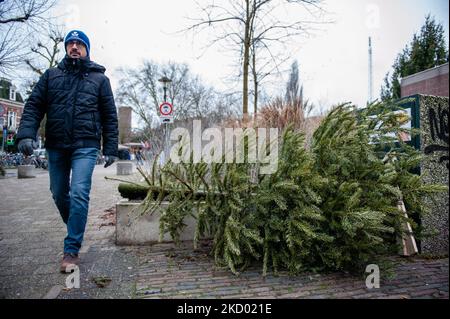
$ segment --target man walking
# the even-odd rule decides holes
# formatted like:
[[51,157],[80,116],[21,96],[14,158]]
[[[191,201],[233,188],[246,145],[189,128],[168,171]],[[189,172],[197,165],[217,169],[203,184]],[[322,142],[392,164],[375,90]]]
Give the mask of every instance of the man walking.
[[108,167],[117,159],[118,145],[118,127],[117,112],[109,80],[104,73],[106,69],[90,60],[90,42],[86,34],[78,30],[73,30],[66,35],[64,42],[66,55],[57,67],[49,69],[41,76],[25,105],[16,139],[19,151],[28,156],[32,154],[35,142],[36,133],[45,114],[47,115],[45,134],[46,134],[45,146],[48,154],[50,189],[55,203],[67,228],[67,235],[64,241],[64,254],[60,270],[65,273],[67,266],[78,265],[79,261],[78,254],[82,244],[87,219],[92,176],[101,142],[103,137],[103,152],[106,162],[104,167]]

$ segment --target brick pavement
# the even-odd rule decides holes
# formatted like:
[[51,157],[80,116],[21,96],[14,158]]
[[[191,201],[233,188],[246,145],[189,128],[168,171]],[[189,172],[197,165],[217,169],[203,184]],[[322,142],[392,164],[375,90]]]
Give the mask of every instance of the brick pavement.
[[419,298],[448,298],[448,259],[428,260],[421,258],[409,258],[391,257],[392,267],[384,277],[382,267],[380,289],[367,289],[365,283],[365,278],[360,278],[344,273],[319,274],[311,273],[303,273],[298,276],[290,276],[285,272],[280,272],[277,277],[270,273],[266,278],[261,278],[261,265],[256,265],[237,276],[232,275],[228,270],[214,267],[213,260],[207,253],[207,245],[195,251],[190,243],[186,243],[181,247],[174,247],[168,244],[159,244],[152,247],[140,247],[137,252],[139,256],[139,267],[137,272],[136,297],[141,298],[274,298],[378,298],[398,298],[402,299]]
[[[239,276],[235,276],[225,269],[216,268],[211,257],[207,253],[209,243],[205,242],[198,250],[194,251],[191,243],[184,243],[180,248],[170,244],[133,247],[119,247],[114,244],[113,214],[106,210],[114,206],[120,197],[117,191],[118,182],[103,179],[105,175],[114,177],[115,165],[107,169],[97,166],[94,172],[90,211],[84,243],[80,255],[81,289],[64,290],[66,275],[58,272],[65,233],[65,228],[53,203],[48,187],[48,173],[41,170],[34,179],[17,179],[12,170],[8,171],[9,177],[0,181],[0,298],[57,298],[61,299],[82,298],[274,298],[433,298],[448,299],[448,258],[429,260],[417,257],[408,259],[393,257],[394,268],[390,277],[385,277],[381,268],[382,278],[380,288],[370,290],[365,287],[365,279],[342,273],[320,274],[306,273],[293,277],[282,271],[277,278],[271,274],[262,279],[260,266],[252,266]],[[107,278],[105,287],[99,284],[100,278]]]

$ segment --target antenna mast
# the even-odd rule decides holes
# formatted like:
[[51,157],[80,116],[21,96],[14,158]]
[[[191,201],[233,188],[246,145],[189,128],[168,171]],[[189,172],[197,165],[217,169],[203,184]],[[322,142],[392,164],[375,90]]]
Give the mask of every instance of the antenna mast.
[[372,59],[372,46],[371,37],[369,37],[369,46],[368,51],[369,55],[369,59],[368,68],[369,66],[368,75],[368,104],[372,103],[373,99],[373,78]]

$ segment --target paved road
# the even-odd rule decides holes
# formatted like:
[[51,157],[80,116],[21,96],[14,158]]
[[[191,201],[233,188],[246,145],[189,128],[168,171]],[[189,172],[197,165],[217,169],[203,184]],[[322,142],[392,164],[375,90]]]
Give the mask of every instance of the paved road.
[[35,179],[17,179],[14,170],[8,170],[8,178],[0,180],[0,298],[223,298],[448,298],[448,258],[434,260],[393,258],[395,265],[392,278],[382,278],[380,289],[366,289],[364,278],[356,278],[344,273],[320,274],[305,273],[294,278],[283,272],[277,277],[270,275],[264,279],[260,276],[260,267],[253,267],[237,277],[226,270],[214,267],[213,260],[208,254],[208,242],[195,252],[188,242],[179,248],[169,244],[135,247],[119,247],[114,244],[114,211],[110,210],[120,198],[117,189],[118,181],[105,180],[104,176],[115,177],[115,165],[106,169],[98,165],[94,172],[90,211],[84,244],[80,254],[81,260],[80,271],[81,285],[80,289],[65,290],[66,274],[59,274],[59,264],[62,254],[65,227],[50,196],[48,172],[39,170]]

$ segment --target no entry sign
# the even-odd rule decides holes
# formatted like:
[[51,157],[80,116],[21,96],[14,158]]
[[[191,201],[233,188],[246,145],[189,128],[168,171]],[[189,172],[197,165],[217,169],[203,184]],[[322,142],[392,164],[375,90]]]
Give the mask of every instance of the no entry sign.
[[161,115],[165,116],[170,115],[172,114],[173,110],[173,106],[169,102],[165,102],[160,105],[160,111]]

